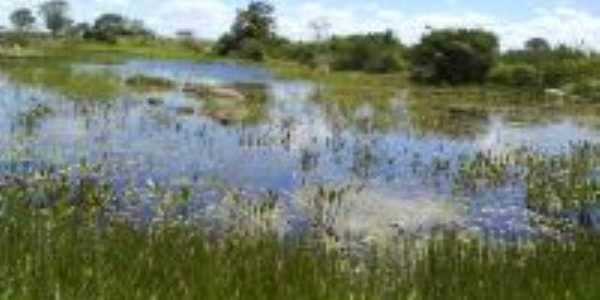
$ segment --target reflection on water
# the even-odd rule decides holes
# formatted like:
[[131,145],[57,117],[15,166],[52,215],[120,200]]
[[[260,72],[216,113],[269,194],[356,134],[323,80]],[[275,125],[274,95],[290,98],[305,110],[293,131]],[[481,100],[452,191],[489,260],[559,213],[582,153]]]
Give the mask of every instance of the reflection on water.
[[[374,222],[378,213],[390,220],[404,207],[417,218],[420,208],[428,224],[435,224],[435,219],[467,219],[466,223],[487,230],[502,232],[530,232],[523,188],[514,187],[487,191],[473,196],[468,209],[446,215],[448,203],[434,199],[451,199],[453,190],[451,175],[463,159],[479,151],[504,152],[526,146],[550,152],[561,152],[573,140],[600,141],[600,136],[595,129],[584,127],[573,117],[552,114],[538,122],[515,117],[519,110],[506,110],[500,113],[482,108],[446,107],[402,99],[391,99],[383,104],[351,104],[330,103],[318,97],[313,84],[308,82],[278,80],[267,71],[224,64],[194,64],[178,61],[133,61],[124,65],[108,66],[77,66],[84,72],[111,71],[125,79],[136,74],[165,77],[177,81],[178,87],[168,91],[147,93],[125,92],[115,101],[91,102],[74,101],[40,87],[24,87],[3,79],[0,86],[0,156],[3,172],[22,171],[41,165],[66,165],[83,161],[101,164],[115,183],[145,183],[151,180],[166,186],[189,182],[193,183],[222,182],[253,194],[276,192],[290,199],[308,186],[353,184],[365,187],[372,193],[360,193],[368,205],[360,211],[352,211],[343,226],[367,230],[356,222]],[[200,83],[233,87],[238,90],[260,93],[265,96],[236,102],[224,99],[206,99],[181,91],[185,83]],[[415,226],[404,211],[397,219]]]

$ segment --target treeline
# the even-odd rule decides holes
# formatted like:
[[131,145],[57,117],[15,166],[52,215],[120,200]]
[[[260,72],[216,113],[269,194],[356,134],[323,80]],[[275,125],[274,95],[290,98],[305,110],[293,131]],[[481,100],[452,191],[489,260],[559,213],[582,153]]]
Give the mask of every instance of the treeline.
[[495,33],[480,29],[447,28],[429,30],[416,45],[409,47],[404,45],[391,30],[346,36],[326,35],[330,25],[322,20],[311,25],[317,38],[311,42],[292,42],[276,34],[275,29],[274,7],[266,1],[252,1],[246,9],[240,10],[229,31],[216,42],[215,51],[220,55],[232,56],[260,61],[269,58],[293,60],[312,67],[381,73],[407,71],[415,81],[432,84],[486,84],[543,90],[553,88],[600,100],[600,56],[564,45],[552,46],[544,38],[532,38],[524,44],[523,49],[501,52],[499,38]]
[[[251,1],[245,9],[240,9],[230,29],[215,42],[212,48],[216,55],[259,61],[270,59],[291,60],[316,69],[348,71],[360,71],[376,73],[407,72],[414,81],[430,84],[486,84],[543,90],[552,88],[600,100],[600,55],[564,45],[553,46],[542,38],[533,38],[525,43],[522,49],[501,52],[498,35],[482,29],[430,29],[415,46],[406,46],[391,30],[346,36],[330,35],[329,30],[331,26],[327,20],[317,20],[310,23],[310,28],[314,31],[315,39],[308,42],[294,42],[276,33],[275,7],[267,1]],[[104,14],[97,18],[93,24],[74,22],[69,13],[69,3],[63,0],[51,0],[38,7],[38,16],[53,37],[61,36],[115,43],[122,37],[140,36],[153,39],[156,35],[139,20],[135,20],[116,14]],[[36,15],[27,7],[15,11],[10,18],[17,32],[29,32],[36,22]],[[194,39],[192,30],[181,30],[176,34],[181,40],[190,41]]]
[[12,24],[15,30],[13,37],[16,39],[20,37],[22,39],[13,41],[19,44],[26,43],[26,39],[22,38],[31,35],[39,35],[39,33],[32,32],[35,24],[39,21],[48,30],[52,37],[60,37],[88,39],[111,43],[115,43],[119,37],[135,36],[148,37],[155,37],[153,31],[146,27],[143,21],[129,18],[118,14],[111,13],[107,13],[100,16],[91,24],[86,22],[76,22],[71,16],[69,3],[64,0],[51,0],[43,3],[38,7],[36,12],[31,8],[26,7],[15,10],[9,17]]

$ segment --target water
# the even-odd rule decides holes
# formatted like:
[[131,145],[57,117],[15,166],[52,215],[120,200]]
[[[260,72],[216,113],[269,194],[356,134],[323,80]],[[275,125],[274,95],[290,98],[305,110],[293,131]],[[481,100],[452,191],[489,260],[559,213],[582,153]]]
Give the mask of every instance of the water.
[[[411,228],[421,228],[449,222],[459,222],[479,230],[501,234],[528,234],[536,231],[531,225],[532,214],[526,209],[524,187],[516,185],[483,191],[457,201],[450,175],[464,158],[480,151],[503,153],[526,146],[550,153],[566,152],[569,142],[579,140],[600,141],[600,133],[573,116],[552,116],[533,122],[518,120],[519,112],[479,112],[445,109],[426,116],[406,99],[391,99],[389,109],[380,111],[366,103],[350,113],[341,111],[333,104],[317,100],[315,82],[280,80],[267,71],[228,64],[196,64],[178,61],[132,61],[117,66],[77,65],[81,72],[110,71],[124,79],[138,73],[169,78],[178,82],[178,87],[172,91],[143,93],[125,92],[112,101],[76,101],[41,87],[25,86],[2,78],[0,86],[0,170],[5,173],[30,170],[48,165],[68,165],[83,162],[103,165],[104,174],[117,186],[142,185],[155,182],[167,187],[188,184],[199,187],[229,186],[250,195],[279,194],[294,208],[299,194],[309,187],[320,185],[332,187],[359,186],[368,192],[359,193],[365,201],[373,201],[371,206],[356,205],[348,216],[353,218],[351,227],[364,229],[365,223],[384,227],[396,217]],[[251,86],[265,90],[267,102],[245,104],[211,103],[182,92],[181,88],[185,82]],[[431,125],[430,120],[442,120],[435,113],[443,113],[452,124]],[[381,113],[393,121],[382,128],[377,126]],[[217,194],[202,193],[205,200]],[[405,220],[413,215],[418,224]],[[148,98],[161,100],[152,103]]]

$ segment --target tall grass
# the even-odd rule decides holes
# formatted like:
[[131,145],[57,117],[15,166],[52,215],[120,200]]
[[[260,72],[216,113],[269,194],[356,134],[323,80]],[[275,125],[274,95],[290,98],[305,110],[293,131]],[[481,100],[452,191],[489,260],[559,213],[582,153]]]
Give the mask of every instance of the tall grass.
[[[455,232],[443,231],[424,241],[398,236],[395,242],[371,247],[364,253],[347,252],[342,248],[331,249],[310,235],[293,235],[283,238],[267,228],[250,232],[242,226],[220,235],[212,235],[205,230],[174,218],[164,218],[152,224],[143,225],[109,212],[118,195],[110,185],[85,177],[54,176],[44,172],[38,174],[4,180],[0,192],[0,299],[598,299],[600,292],[597,285],[600,274],[600,239],[595,234],[582,234],[568,240],[549,240],[510,242],[493,241],[482,238],[464,238]],[[269,205],[254,211],[267,211],[273,206]]]

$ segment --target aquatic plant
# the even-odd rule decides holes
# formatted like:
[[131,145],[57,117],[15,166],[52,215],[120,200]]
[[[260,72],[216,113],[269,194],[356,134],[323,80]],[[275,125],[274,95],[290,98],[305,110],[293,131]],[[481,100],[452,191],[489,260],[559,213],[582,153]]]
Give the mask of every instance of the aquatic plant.
[[594,210],[600,203],[600,184],[598,174],[600,166],[600,146],[586,141],[569,145],[566,152],[557,154],[546,154],[530,149],[521,149],[505,154],[479,153],[463,162],[454,178],[456,191],[460,193],[471,193],[487,189],[508,186],[518,187],[522,186],[525,190],[527,205],[530,210],[550,217],[569,220],[579,225],[590,227],[596,226],[592,220]]
[[125,82],[128,86],[135,88],[137,90],[145,91],[156,90],[166,90],[173,89],[176,85],[174,81],[169,79],[141,74],[136,74],[126,79]]
[[[600,273],[600,239],[594,234],[578,235],[570,241],[545,240],[508,243],[465,238],[450,231],[429,240],[419,241],[400,238],[384,247],[373,248],[359,255],[325,247],[318,240],[301,237],[293,237],[283,240],[268,230],[246,231],[246,221],[237,224],[241,230],[228,231],[223,236],[211,236],[192,224],[169,217],[171,208],[184,204],[191,193],[187,189],[171,192],[160,192],[160,185],[150,184],[163,205],[166,218],[161,218],[148,227],[120,216],[110,209],[117,193],[108,185],[88,174],[78,179],[59,170],[3,179],[0,189],[0,239],[4,242],[0,252],[0,288],[2,299],[116,299],[355,299],[595,299],[600,295],[595,282]],[[249,220],[273,210],[276,202],[267,201],[249,210],[254,217],[247,219],[245,213],[233,213],[240,220]],[[235,192],[228,196],[232,208],[245,203]],[[336,194],[318,192],[334,204]]]

